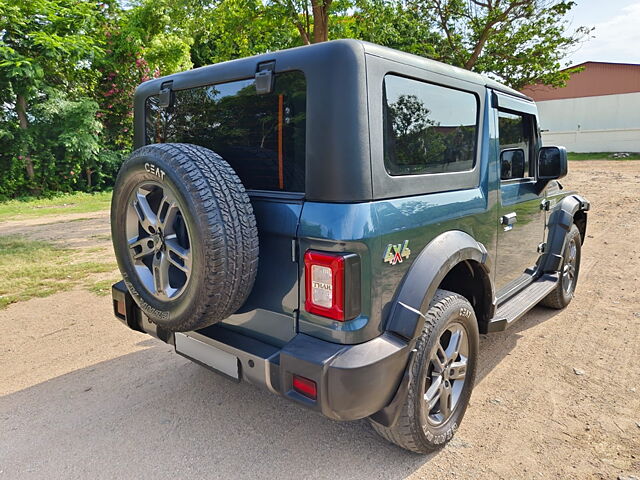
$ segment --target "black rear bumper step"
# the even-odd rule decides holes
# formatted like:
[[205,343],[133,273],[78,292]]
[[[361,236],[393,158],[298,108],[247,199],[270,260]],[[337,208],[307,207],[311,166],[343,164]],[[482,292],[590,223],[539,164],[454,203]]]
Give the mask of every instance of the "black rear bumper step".
[[[412,346],[396,335],[387,332],[367,342],[352,345],[328,342],[299,332],[285,345],[278,347],[244,335],[218,324],[196,331],[175,334],[157,327],[142,313],[122,281],[112,285],[113,305],[115,316],[128,327],[151,335],[177,347],[176,352],[200,364],[238,380],[243,380],[265,387],[273,393],[277,393],[335,420],[355,420],[369,416],[387,406],[392,399],[405,372]],[[317,383],[317,396],[315,400],[304,397],[292,388],[293,375],[298,375]]]
[[512,297],[506,302],[499,306],[493,319],[488,322],[487,327],[487,333],[499,332],[504,330],[523,316],[551,292],[556,286],[559,280],[558,274],[545,274],[516,295]]

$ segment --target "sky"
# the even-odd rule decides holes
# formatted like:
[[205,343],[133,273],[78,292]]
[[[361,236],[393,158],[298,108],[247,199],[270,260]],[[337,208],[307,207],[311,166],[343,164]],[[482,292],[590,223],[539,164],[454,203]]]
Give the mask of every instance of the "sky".
[[592,38],[567,56],[566,61],[573,65],[588,61],[595,61],[640,64],[640,0],[575,0],[577,4],[567,15],[567,19],[572,27],[585,26],[596,27],[592,34]]

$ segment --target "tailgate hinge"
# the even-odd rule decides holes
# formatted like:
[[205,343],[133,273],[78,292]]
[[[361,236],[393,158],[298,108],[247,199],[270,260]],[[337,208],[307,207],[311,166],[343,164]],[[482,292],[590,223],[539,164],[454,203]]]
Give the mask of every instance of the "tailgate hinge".
[[272,93],[274,88],[275,72],[275,60],[266,62],[258,64],[255,76],[255,83],[256,93],[259,95]]
[[173,81],[162,82],[159,94],[159,99],[158,106],[162,108],[170,108],[173,106],[174,100],[175,95],[172,89]]

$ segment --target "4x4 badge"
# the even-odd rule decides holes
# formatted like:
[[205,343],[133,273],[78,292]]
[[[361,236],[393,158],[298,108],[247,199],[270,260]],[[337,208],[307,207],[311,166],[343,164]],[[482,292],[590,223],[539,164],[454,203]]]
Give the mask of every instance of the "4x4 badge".
[[411,252],[408,246],[408,240],[406,240],[400,244],[389,244],[386,249],[384,257],[384,262],[388,262],[392,265],[403,262],[403,257],[408,258]]

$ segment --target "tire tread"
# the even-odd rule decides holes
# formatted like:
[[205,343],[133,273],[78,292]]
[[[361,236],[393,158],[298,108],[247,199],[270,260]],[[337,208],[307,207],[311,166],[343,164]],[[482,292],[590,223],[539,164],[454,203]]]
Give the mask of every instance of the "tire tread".
[[[415,390],[420,387],[420,382],[410,380],[408,392],[399,417],[393,426],[386,427],[370,419],[370,423],[375,431],[386,440],[404,449],[423,454],[439,450],[445,444],[435,445],[424,441],[420,425],[415,421],[416,415],[415,406],[412,400],[419,393]],[[438,289],[424,317],[424,324],[421,336],[418,338],[415,348],[417,352],[423,351],[431,336],[437,328],[440,320],[452,303],[462,300],[471,308],[466,299],[459,294],[445,290]],[[421,362],[414,359],[411,365],[411,379],[417,379],[420,373]]]
[[252,206],[241,181],[232,168],[221,156],[205,148],[189,144],[167,143],[149,145],[138,149],[133,155],[159,156],[167,165],[172,165],[192,199],[196,209],[191,213],[204,233],[202,249],[205,268],[202,285],[197,286],[199,294],[191,309],[177,321],[173,319],[169,328],[173,331],[187,331],[205,327],[222,320],[235,312],[246,300],[253,287],[257,272],[259,251],[257,228]]

